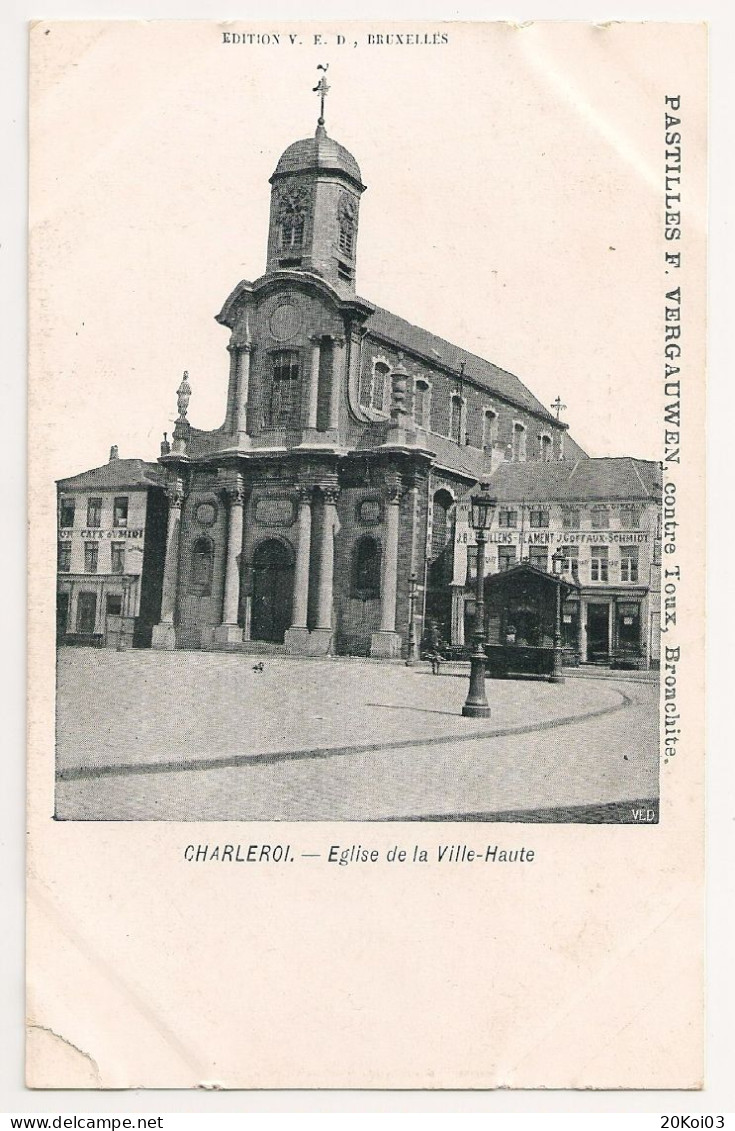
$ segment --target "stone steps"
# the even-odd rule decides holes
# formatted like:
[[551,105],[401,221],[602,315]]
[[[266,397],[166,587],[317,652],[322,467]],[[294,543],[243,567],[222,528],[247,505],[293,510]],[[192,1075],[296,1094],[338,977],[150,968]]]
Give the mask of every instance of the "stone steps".
[[286,656],[286,651],[285,645],[262,641],[247,641],[228,643],[219,643],[213,640],[202,644],[201,651],[237,653],[252,656]]

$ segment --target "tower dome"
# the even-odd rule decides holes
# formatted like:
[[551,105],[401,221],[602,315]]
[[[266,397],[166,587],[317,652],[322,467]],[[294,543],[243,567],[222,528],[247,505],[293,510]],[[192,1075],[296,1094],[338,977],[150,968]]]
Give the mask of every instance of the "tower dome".
[[323,125],[319,125],[314,136],[297,141],[288,146],[281,156],[271,179],[271,183],[282,177],[292,175],[324,172],[342,174],[361,192],[364,188],[361,179],[361,173],[357,162],[350,152],[338,142],[328,136]]

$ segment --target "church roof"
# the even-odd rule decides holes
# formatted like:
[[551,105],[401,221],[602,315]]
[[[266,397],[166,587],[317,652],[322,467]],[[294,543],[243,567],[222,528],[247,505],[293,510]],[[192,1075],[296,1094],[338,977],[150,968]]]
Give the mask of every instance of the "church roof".
[[342,172],[362,187],[360,168],[351,153],[342,145],[327,135],[323,127],[318,127],[316,136],[293,142],[281,156],[271,179],[296,172],[317,171]]
[[420,327],[414,325],[384,309],[377,307],[367,324],[369,334],[382,338],[394,345],[418,355],[434,366],[439,365],[458,375],[461,363],[465,365],[464,378],[503,398],[557,425],[557,420],[527,388],[519,378],[488,361],[453,344]]
[[657,500],[660,496],[661,473],[658,463],[629,457],[601,457],[549,462],[502,463],[489,480],[492,493],[501,502],[517,502],[523,500],[535,502],[646,499]]
[[162,469],[156,463],[149,463],[139,459],[112,459],[105,465],[57,481],[58,488],[63,491],[98,489],[140,489],[162,485]]

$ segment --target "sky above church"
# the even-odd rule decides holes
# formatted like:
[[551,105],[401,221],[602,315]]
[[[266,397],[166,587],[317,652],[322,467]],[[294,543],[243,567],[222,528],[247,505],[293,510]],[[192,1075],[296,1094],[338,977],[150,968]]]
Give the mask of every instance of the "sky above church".
[[[126,457],[157,458],[162,433],[173,429],[177,387],[186,368],[193,388],[188,418],[196,427],[214,428],[223,421],[228,371],[228,331],[213,319],[240,279],[257,279],[265,269],[271,174],[281,153],[294,140],[314,134],[319,108],[317,63],[329,64],[326,130],[357,158],[367,190],[361,204],[357,257],[357,294],[513,372],[547,406],[560,396],[572,435],[591,454],[661,459],[663,442],[664,226],[664,109],[670,32],[660,25],[506,25],[272,24],[255,23],[118,23],[37,25],[31,37],[36,69],[32,81],[32,365],[54,479],[105,463],[111,443]],[[703,184],[690,182],[682,221],[694,234],[704,231]],[[687,47],[677,35],[676,92],[688,97]],[[415,36],[418,41],[380,43],[386,35]],[[690,168],[704,164],[692,142]]]

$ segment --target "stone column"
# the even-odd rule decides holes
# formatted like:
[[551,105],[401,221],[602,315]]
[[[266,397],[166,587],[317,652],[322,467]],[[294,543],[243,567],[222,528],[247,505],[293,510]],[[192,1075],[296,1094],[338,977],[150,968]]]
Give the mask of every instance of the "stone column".
[[344,365],[344,351],[345,343],[344,339],[332,338],[332,364],[330,388],[329,423],[329,430],[337,430],[339,426],[339,420],[340,398]]
[[339,490],[336,486],[326,486],[321,488],[324,503],[319,560],[319,576],[317,614],[317,623],[309,639],[309,653],[323,655],[331,653],[333,638],[332,625],[334,561],[334,538],[337,525],[336,506]]
[[311,354],[307,396],[306,400],[307,410],[305,425],[307,429],[315,430],[317,426],[317,417],[321,346],[321,337],[315,336],[310,339],[311,343]]
[[388,488],[384,526],[385,533],[382,558],[381,589],[381,612],[380,631],[372,634],[370,655],[380,657],[395,657],[400,655],[401,637],[395,630],[397,593],[399,529],[400,507],[402,491],[397,484]]
[[229,506],[228,528],[222,623],[215,629],[214,640],[218,643],[240,643],[243,638],[243,632],[238,623],[240,592],[240,556],[242,551],[243,533],[243,519],[245,495],[241,482],[226,489]]
[[246,437],[248,433],[247,422],[251,355],[252,351],[252,345],[247,343],[237,346],[236,365],[236,396],[234,416],[234,429],[238,434],[239,439]]
[[301,654],[308,652],[309,636],[307,623],[311,550],[312,488],[305,487],[300,490],[298,506],[297,535],[297,548],[295,569],[292,624],[285,634],[286,652]]
[[152,648],[170,649],[176,648],[176,640],[174,622],[178,585],[181,517],[184,494],[180,482],[167,489],[168,505],[169,503],[161,612],[161,622],[153,627]]

